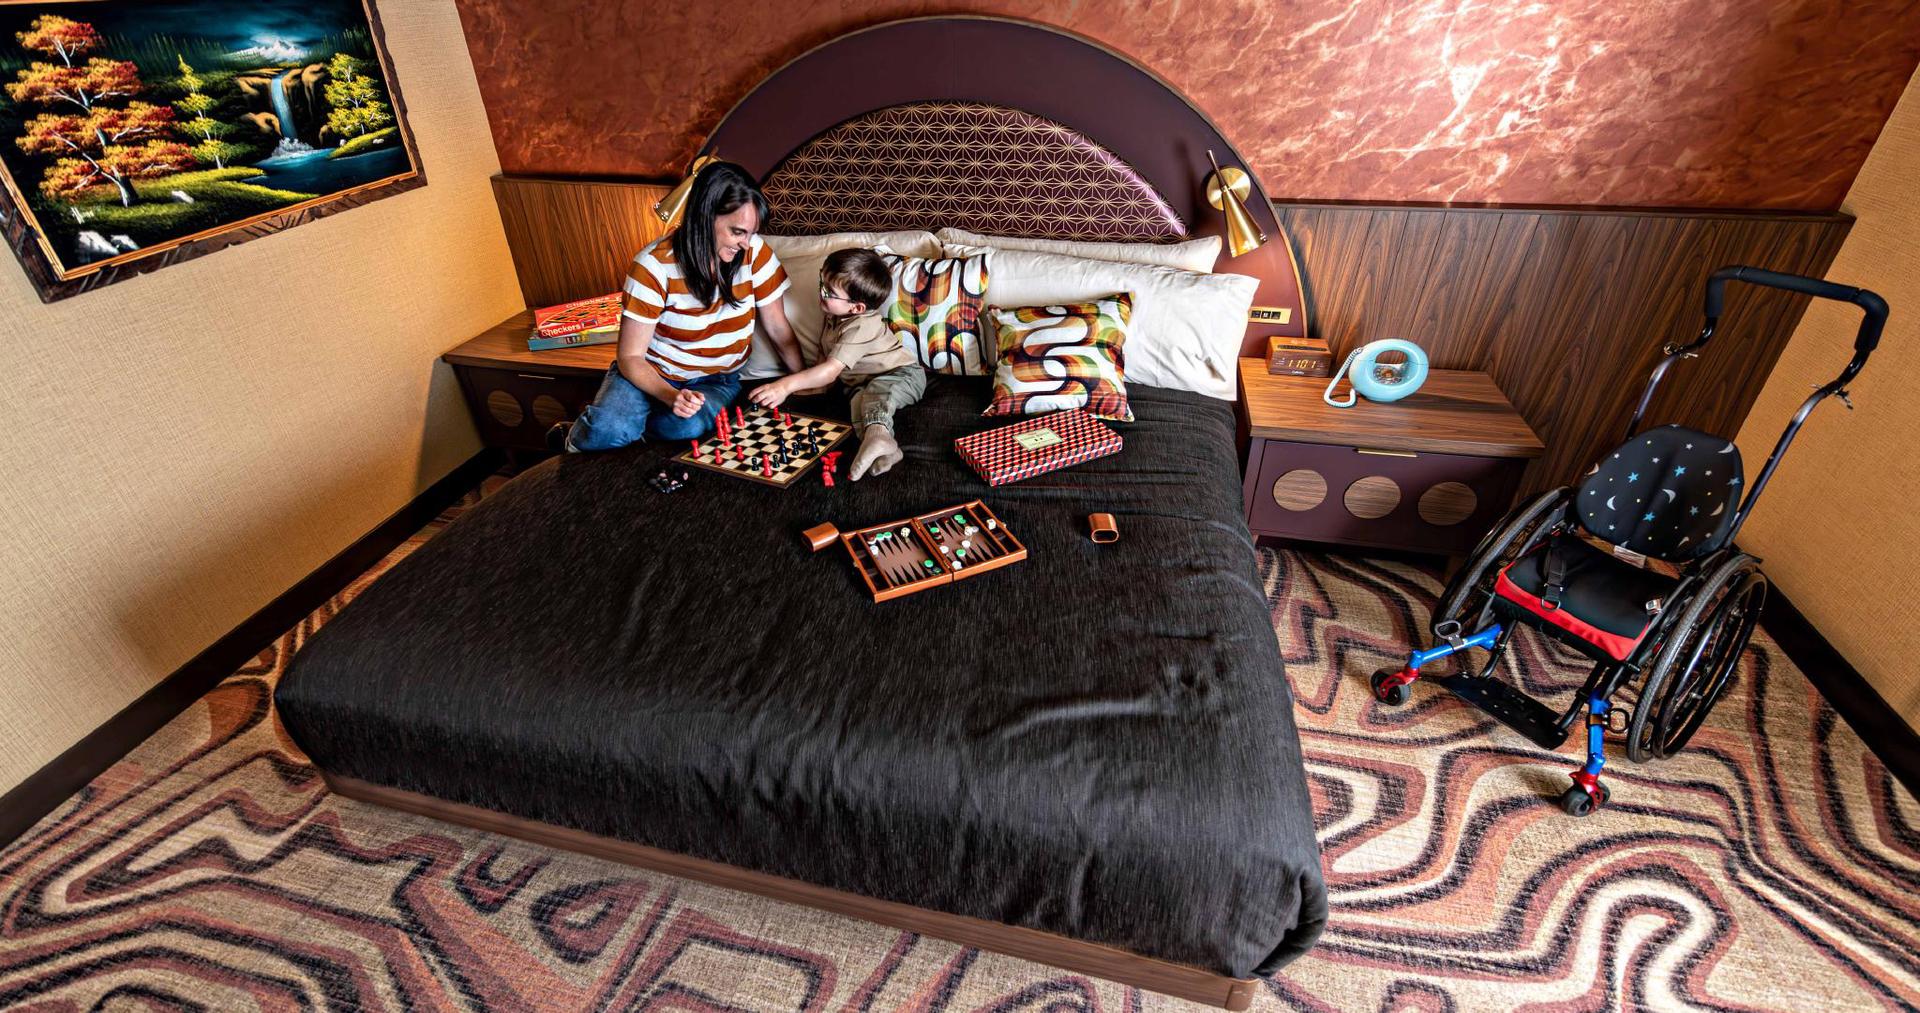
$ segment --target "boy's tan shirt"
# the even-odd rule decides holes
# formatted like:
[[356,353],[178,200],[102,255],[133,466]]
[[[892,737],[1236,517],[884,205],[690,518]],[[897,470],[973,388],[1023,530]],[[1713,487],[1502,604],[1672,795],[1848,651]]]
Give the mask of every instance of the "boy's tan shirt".
[[830,318],[822,336],[822,344],[827,356],[838,359],[846,368],[840,379],[846,384],[858,385],[877,375],[916,362],[914,355],[888,326],[877,310],[838,319]]

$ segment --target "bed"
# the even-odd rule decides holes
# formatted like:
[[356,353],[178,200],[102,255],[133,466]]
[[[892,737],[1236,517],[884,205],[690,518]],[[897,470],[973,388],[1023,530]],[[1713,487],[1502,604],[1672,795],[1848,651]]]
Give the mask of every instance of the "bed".
[[[668,447],[555,458],[525,471],[383,577],[321,629],[292,662],[275,695],[281,721],[337,791],[352,797],[820,907],[1231,1008],[1245,1008],[1259,982],[1313,944],[1326,917],[1325,892],[1288,689],[1242,517],[1234,405],[1192,392],[1135,385],[1122,453],[991,491],[952,451],[954,438],[984,429],[985,379],[940,376],[897,426],[906,461],[881,478],[830,488],[811,478],[784,489],[704,473],[671,495],[647,484]],[[1076,81],[1105,75],[1165,100],[1178,97],[1144,71],[1077,38],[1015,22],[966,18],[913,20],[846,36],[785,67],[732,112],[710,142],[780,186],[814,139],[875,109],[821,107],[789,108],[807,78],[918,46],[912,65],[940,64],[938,46],[1072,57]],[[983,497],[1029,547],[1027,561],[934,591],[875,605],[842,554],[811,554],[799,532],[827,520],[846,530]],[[1018,100],[945,71],[900,84],[881,109],[952,99],[1016,110]],[[1203,231],[1196,184],[1149,176],[1139,153],[1126,160],[1176,236]],[[1227,145],[1193,109],[1179,102],[1176,146]],[[1089,513],[1119,517],[1122,541],[1098,546],[1085,536]],[[846,418],[842,397],[791,401],[795,411]],[[1299,295],[1286,256],[1261,281]],[[1102,151],[1154,144],[1110,125]]]

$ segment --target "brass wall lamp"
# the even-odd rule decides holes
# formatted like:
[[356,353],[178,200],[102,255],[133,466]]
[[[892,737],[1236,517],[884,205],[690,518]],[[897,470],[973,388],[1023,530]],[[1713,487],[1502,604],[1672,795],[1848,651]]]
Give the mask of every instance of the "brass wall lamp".
[[1251,193],[1251,180],[1243,170],[1233,167],[1221,168],[1212,150],[1207,154],[1214,170],[1205,180],[1205,193],[1208,204],[1224,213],[1227,228],[1226,243],[1229,256],[1237,257],[1253,251],[1266,243],[1268,238],[1255,222],[1248,211],[1245,203]]
[[653,212],[662,223],[670,228],[675,224],[684,211],[692,185],[700,170],[710,164],[720,160],[717,151],[709,154],[697,156],[690,165],[684,178],[663,197],[653,205]]

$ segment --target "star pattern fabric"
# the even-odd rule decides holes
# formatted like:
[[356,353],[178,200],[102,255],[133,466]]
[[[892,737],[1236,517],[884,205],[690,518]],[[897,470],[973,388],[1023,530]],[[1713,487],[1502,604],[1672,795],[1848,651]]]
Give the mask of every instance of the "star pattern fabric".
[[1738,507],[1743,468],[1738,450],[1729,440],[1670,424],[1634,435],[1589,471],[1577,490],[1575,514],[1584,528],[1611,543],[1650,557],[1675,561],[1696,558],[1720,547],[1725,542]]

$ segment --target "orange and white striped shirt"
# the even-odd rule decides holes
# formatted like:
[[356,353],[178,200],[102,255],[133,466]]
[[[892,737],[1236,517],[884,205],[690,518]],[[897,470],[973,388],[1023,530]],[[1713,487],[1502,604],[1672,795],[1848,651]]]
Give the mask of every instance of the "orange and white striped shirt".
[[732,282],[738,305],[729,305],[717,295],[711,305],[701,305],[689,291],[680,265],[676,262],[670,235],[653,242],[636,255],[624,286],[623,315],[642,322],[654,322],[656,329],[646,358],[667,380],[683,382],[738,369],[747,358],[759,306],[780,298],[789,286],[787,275],[774,253],[759,235],[754,235]]

